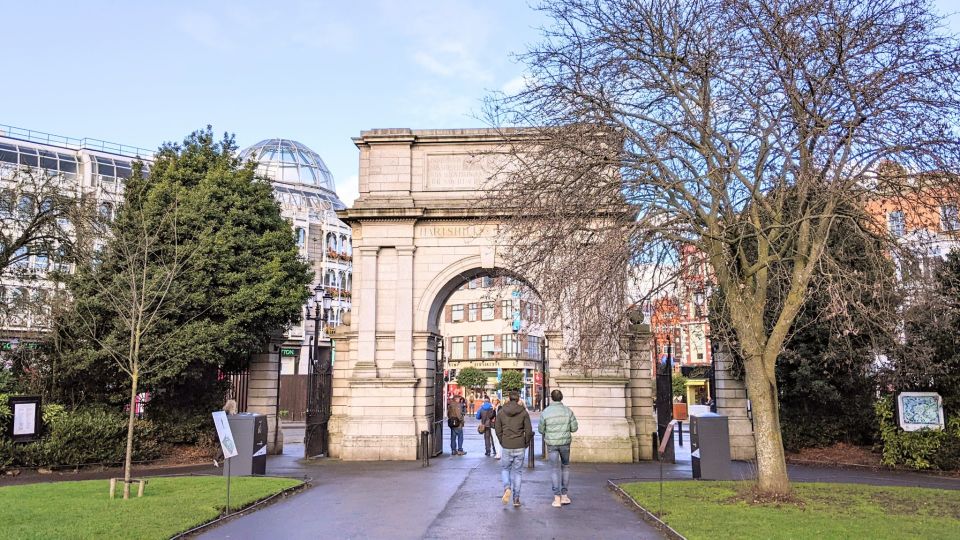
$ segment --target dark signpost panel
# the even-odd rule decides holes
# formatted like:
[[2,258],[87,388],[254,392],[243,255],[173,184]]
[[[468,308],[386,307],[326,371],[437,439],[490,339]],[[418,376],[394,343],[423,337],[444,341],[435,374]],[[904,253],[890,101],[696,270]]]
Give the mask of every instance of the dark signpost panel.
[[13,417],[10,426],[10,437],[15,442],[28,442],[36,440],[40,435],[42,427],[41,400],[40,396],[15,396],[8,399],[9,406]]

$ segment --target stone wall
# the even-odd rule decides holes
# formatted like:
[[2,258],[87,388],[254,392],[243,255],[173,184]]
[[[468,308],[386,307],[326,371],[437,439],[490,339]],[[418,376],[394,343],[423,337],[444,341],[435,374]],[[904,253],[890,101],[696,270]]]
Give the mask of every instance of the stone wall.
[[247,412],[267,415],[268,435],[268,454],[281,454],[283,447],[282,434],[277,432],[278,423],[277,408],[278,401],[280,356],[279,347],[274,344],[270,344],[267,351],[252,356],[249,368],[249,382],[247,398]]

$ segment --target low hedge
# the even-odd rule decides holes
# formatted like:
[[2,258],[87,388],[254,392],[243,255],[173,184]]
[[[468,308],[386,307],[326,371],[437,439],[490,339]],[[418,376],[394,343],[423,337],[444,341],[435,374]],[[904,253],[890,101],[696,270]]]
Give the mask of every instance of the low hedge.
[[[0,426],[3,434],[0,438],[0,469],[16,467],[43,467],[122,463],[125,455],[127,428],[127,415],[122,412],[93,407],[70,411],[56,404],[44,405],[44,434],[40,440],[29,443],[13,443],[8,437],[10,416],[0,411]],[[149,420],[138,419],[135,424],[134,452],[133,459],[137,461],[156,459],[163,454],[162,432],[155,423]],[[6,396],[0,396],[0,400],[6,403]]]
[[899,465],[919,469],[960,470],[960,416],[948,417],[944,431],[924,429],[910,432],[902,430],[897,424],[894,409],[892,396],[887,396],[880,399],[876,404],[875,410],[879,426],[882,449],[882,464],[893,466]]

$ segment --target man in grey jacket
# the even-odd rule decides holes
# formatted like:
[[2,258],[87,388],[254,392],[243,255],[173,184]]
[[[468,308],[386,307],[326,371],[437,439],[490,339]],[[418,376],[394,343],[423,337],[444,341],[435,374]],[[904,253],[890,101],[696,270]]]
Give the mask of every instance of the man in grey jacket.
[[572,440],[572,433],[578,430],[578,422],[573,412],[562,403],[563,395],[560,390],[552,390],[551,395],[552,404],[544,410],[539,421],[538,430],[547,445],[549,459],[551,466],[551,477],[554,496],[553,507],[559,507],[571,503],[568,493],[569,478],[570,448]]

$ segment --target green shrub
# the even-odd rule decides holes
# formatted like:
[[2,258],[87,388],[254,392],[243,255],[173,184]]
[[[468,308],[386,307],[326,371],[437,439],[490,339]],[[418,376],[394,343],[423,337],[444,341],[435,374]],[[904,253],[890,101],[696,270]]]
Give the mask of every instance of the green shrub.
[[[118,464],[123,462],[126,447],[127,417],[123,412],[97,408],[91,408],[69,411],[57,404],[46,405],[44,412],[45,434],[40,440],[30,443],[14,443],[4,438],[0,439],[0,467],[5,468],[13,467],[70,466],[94,464]],[[150,420],[136,420],[133,459],[137,461],[156,459],[162,455],[163,448],[160,430]]]
[[926,429],[910,432],[904,431],[897,425],[892,396],[886,396],[876,403],[875,409],[879,426],[882,448],[882,462],[886,465],[904,465],[917,469],[930,469],[953,470],[960,468],[960,417],[955,417],[949,420],[944,430],[932,430]]

